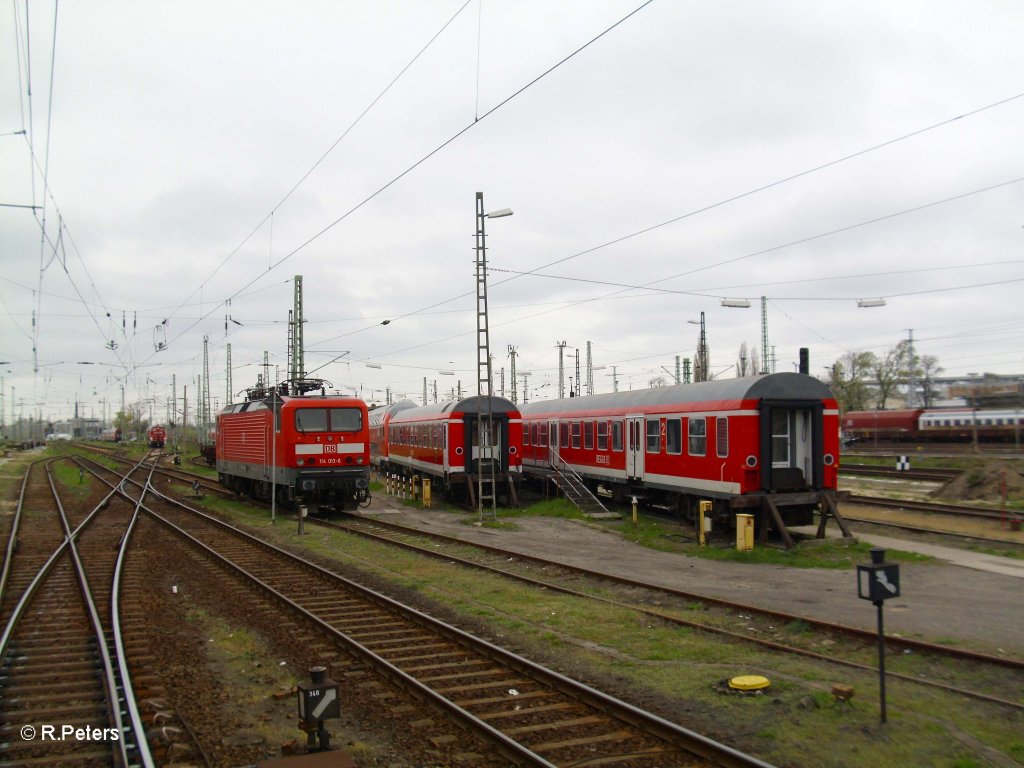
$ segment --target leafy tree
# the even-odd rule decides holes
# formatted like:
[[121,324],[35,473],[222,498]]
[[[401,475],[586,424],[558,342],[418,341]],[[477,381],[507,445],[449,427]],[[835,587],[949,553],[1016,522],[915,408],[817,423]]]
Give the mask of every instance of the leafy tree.
[[119,411],[115,416],[113,420],[113,426],[120,429],[124,438],[127,439],[133,436],[139,436],[145,433],[149,426],[148,420],[144,418],[142,411],[141,406],[134,405],[129,407],[124,411]]
[[864,410],[868,409],[871,399],[871,391],[869,380],[876,365],[876,356],[871,352],[849,352],[830,368],[829,385],[839,403],[841,412]]

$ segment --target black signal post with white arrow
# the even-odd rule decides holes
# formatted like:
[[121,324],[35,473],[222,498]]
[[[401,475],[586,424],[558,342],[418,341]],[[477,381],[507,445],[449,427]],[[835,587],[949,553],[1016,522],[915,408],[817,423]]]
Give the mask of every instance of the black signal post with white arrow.
[[298,712],[301,728],[306,731],[308,739],[307,752],[326,751],[330,749],[329,735],[324,726],[323,720],[340,717],[339,685],[327,677],[326,667],[316,666],[310,668],[311,684],[297,684],[298,704]]
[[898,564],[886,564],[884,561],[886,549],[876,547],[871,549],[872,564],[857,566],[858,578],[858,596],[863,599],[872,601],[877,610],[879,653],[880,701],[880,719],[883,724],[887,721],[886,706],[884,661],[885,657],[883,607],[884,600],[900,596],[899,568]]

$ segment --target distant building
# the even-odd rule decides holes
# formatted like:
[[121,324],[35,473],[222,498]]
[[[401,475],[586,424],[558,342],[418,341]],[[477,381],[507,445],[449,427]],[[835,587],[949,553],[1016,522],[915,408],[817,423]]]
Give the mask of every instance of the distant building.
[[[1024,407],[1024,375],[1006,375],[985,373],[977,376],[935,379],[934,383],[943,404],[983,408],[1005,408]],[[941,407],[938,402],[935,407]]]

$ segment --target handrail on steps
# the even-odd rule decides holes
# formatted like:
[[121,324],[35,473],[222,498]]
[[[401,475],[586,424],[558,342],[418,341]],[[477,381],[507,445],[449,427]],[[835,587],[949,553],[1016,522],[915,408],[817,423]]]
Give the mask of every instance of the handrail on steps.
[[563,460],[556,448],[549,446],[550,450],[562,467],[559,467],[552,464],[552,469],[557,473],[562,474],[562,470],[566,469],[586,493],[598,506],[603,512],[609,512],[603,504],[586,486],[581,476],[573,470],[571,466]]

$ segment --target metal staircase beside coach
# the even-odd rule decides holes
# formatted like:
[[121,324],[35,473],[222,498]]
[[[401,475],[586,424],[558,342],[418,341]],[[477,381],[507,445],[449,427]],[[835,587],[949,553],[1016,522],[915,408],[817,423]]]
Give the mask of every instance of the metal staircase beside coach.
[[608,515],[609,511],[597,497],[586,485],[581,477],[567,464],[562,459],[552,447],[551,451],[558,459],[542,473],[562,492],[566,499],[579,509],[585,516]]

